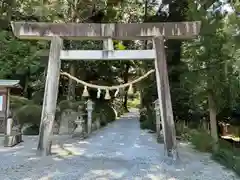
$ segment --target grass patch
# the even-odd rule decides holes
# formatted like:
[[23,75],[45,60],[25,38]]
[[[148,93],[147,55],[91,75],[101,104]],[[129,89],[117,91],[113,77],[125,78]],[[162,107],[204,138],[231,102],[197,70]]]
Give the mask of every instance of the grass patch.
[[216,161],[225,167],[232,170],[239,176],[240,176],[240,150],[239,148],[235,148],[232,144],[224,140],[220,139],[218,143],[218,149],[216,150],[213,149],[213,141],[209,133],[205,131],[202,129],[189,129],[185,128],[183,133],[182,133],[181,137],[183,140],[187,140],[191,142],[195,149],[201,152],[206,152],[211,153],[212,159]]

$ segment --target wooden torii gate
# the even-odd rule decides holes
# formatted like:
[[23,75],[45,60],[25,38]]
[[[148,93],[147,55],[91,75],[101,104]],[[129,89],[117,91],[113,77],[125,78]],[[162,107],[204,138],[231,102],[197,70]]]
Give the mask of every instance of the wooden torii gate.
[[[44,155],[50,154],[52,129],[55,116],[56,107],[61,63],[60,59],[69,60],[125,60],[155,60],[155,65],[158,95],[160,102],[161,119],[163,127],[165,147],[169,156],[176,152],[176,144],[175,129],[172,108],[166,58],[164,46],[165,39],[190,39],[195,37],[199,34],[201,23],[199,22],[182,22],[160,23],[150,23],[112,24],[98,24],[94,23],[86,24],[62,23],[12,22],[12,28],[15,36],[21,39],[48,40],[51,40],[47,73],[41,121],[38,150]],[[84,51],[71,50],[63,51],[63,39],[80,40],[103,40],[106,49],[102,50]],[[154,47],[152,50],[127,50],[115,51],[112,44],[112,39],[127,40],[152,40]]]

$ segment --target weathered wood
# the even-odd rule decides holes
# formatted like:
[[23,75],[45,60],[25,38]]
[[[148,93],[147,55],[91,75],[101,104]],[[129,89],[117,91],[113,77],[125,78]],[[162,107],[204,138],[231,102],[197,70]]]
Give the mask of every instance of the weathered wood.
[[160,142],[161,140],[161,120],[160,113],[159,100],[156,100],[154,103],[155,107],[155,111],[156,125],[156,129],[157,141]]
[[62,48],[63,42],[61,38],[56,36],[52,37],[52,38],[49,57],[47,75],[45,85],[44,101],[43,102],[42,114],[41,121],[39,139],[38,149],[41,155],[49,155],[51,152],[51,144],[52,128],[54,123],[56,108],[58,92],[59,80],[61,64],[60,57],[60,53]]
[[175,126],[173,118],[173,113],[172,108],[171,97],[170,92],[168,75],[166,58],[164,44],[164,38],[162,37],[156,37],[153,39],[154,45],[154,47],[156,51],[155,70],[156,68],[157,89],[159,98],[159,102],[161,115],[162,124],[164,136],[164,141],[168,156],[176,155],[177,151],[176,137]]
[[[130,60],[128,59],[135,60],[151,60],[155,59],[155,51],[153,50],[116,50],[112,51],[100,50],[62,50],[61,53],[61,57],[60,55],[61,60]],[[49,56],[49,52],[46,51],[42,52],[44,51],[38,53],[38,55],[43,57],[43,56],[47,57]]]
[[197,21],[193,22],[177,22],[155,23],[142,23],[120,24],[98,24],[92,23],[86,24],[64,23],[26,22],[13,22],[11,23],[14,34],[18,37],[24,39],[41,39],[50,40],[54,36],[59,36],[63,38],[72,39],[85,39],[100,40],[105,39],[110,37],[116,39],[126,40],[151,39],[155,36],[164,36],[168,39],[185,39],[192,38],[198,35],[200,30],[201,22]]

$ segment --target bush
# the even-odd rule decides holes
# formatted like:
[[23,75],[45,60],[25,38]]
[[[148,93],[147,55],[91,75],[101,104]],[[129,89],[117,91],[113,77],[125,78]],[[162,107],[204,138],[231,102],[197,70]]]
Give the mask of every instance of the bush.
[[64,100],[60,101],[58,105],[60,109],[61,112],[67,109],[71,109],[72,107],[72,102],[68,100]]
[[188,131],[190,132],[190,140],[197,150],[201,151],[202,152],[212,152],[212,148],[213,142],[211,136],[206,132],[198,132],[197,130]]
[[131,108],[139,108],[140,106],[140,99],[138,98],[134,98],[131,100],[130,98],[128,101],[128,107]]
[[224,166],[231,169],[236,173],[239,175],[240,175],[240,154],[238,149],[234,149],[234,147],[230,143],[220,139],[218,143],[218,148],[217,150],[213,150],[212,145],[213,147],[213,141],[210,135],[206,132],[202,130],[196,129],[194,130],[189,130],[190,136],[191,137],[190,140],[191,142],[197,150],[204,152],[207,152],[212,153],[212,158]]
[[101,112],[102,115],[103,113],[106,118],[107,122],[110,122],[116,120],[116,115],[113,108],[112,109],[112,104],[105,102],[97,102],[95,105],[96,112]]
[[102,102],[100,101],[95,103],[94,113],[95,119],[98,116],[100,116],[100,122],[101,126],[105,126],[108,122],[112,122],[112,121],[116,120],[116,115],[114,109],[112,108],[112,104],[107,102]]
[[75,111],[78,111],[79,105],[80,107],[80,105],[84,108],[81,110],[86,111],[86,105],[84,101],[74,101],[76,102],[72,102],[70,106],[71,109]]
[[139,121],[142,122],[147,120],[147,109],[146,108],[142,108],[141,110],[140,108],[140,116]]
[[26,98],[19,96],[10,96],[10,108],[13,112],[22,107],[26,105],[30,105],[34,104],[34,102]]
[[156,123],[155,110],[152,108],[147,108],[149,109],[144,109],[140,110],[140,127],[143,129],[148,129],[154,131],[156,131]]
[[21,127],[26,123],[35,125],[39,126],[40,124],[41,119],[41,115],[42,107],[38,105],[26,105],[15,111],[14,118],[17,120]]
[[43,103],[44,91],[43,92],[44,89],[37,91],[33,93],[32,97],[32,101],[36,104],[42,104]]
[[22,134],[25,135],[38,135],[39,133],[39,126],[35,124],[33,125],[29,124],[28,126],[22,128]]
[[117,99],[114,99],[113,103],[112,103],[114,108],[116,109],[118,117],[125,113],[125,109],[123,105],[123,102],[119,99],[115,98]]

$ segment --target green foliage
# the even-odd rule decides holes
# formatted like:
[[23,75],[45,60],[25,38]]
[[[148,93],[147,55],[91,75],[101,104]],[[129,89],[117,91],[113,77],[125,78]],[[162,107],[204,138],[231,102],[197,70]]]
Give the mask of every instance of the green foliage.
[[156,131],[156,123],[155,112],[154,108],[150,108],[148,109],[144,109],[140,110],[140,127],[143,129],[148,129],[154,131]]
[[60,101],[58,105],[60,109],[60,111],[63,111],[67,109],[71,109],[72,107],[72,101],[67,100],[63,100],[61,101]]
[[32,101],[36,104],[42,104],[43,103],[44,91],[37,91],[33,93],[32,97]]
[[240,175],[240,156],[239,149],[235,149],[231,143],[230,145],[230,143],[220,139],[218,143],[218,147],[217,149],[213,149],[213,141],[210,135],[202,129],[188,129],[189,139],[196,149],[202,152],[207,152],[212,154],[212,158],[216,161],[220,163],[224,166],[230,169],[231,169],[239,175]]
[[112,103],[113,107],[117,112],[117,115],[120,116],[125,113],[125,108],[124,110],[123,101],[122,103],[121,99],[115,98],[117,99],[114,99]]
[[233,171],[239,175],[240,175],[240,152],[239,154],[238,149],[234,149],[230,144],[226,147],[226,142],[220,142],[219,145],[220,146],[218,150],[217,151],[213,151],[212,156],[213,159],[220,163],[224,166],[228,168],[233,170]]
[[213,142],[211,137],[210,134],[206,133],[207,132],[203,132],[200,130],[191,130],[190,133],[190,137],[191,135],[190,140],[193,145],[194,145],[197,150],[204,152],[211,152],[212,150],[212,148]]
[[25,135],[38,135],[39,133],[39,126],[35,124],[31,124],[33,125],[30,125],[22,129],[22,134]]
[[78,107],[81,105],[83,109],[81,109],[85,111],[86,107],[86,105],[84,101],[79,101],[67,100],[63,100],[61,101],[60,101],[58,105],[61,112],[62,111],[63,111],[67,109],[71,109],[75,111],[78,111]]
[[29,105],[34,104],[33,101],[30,100],[26,98],[19,96],[10,96],[10,109],[14,111],[13,112],[17,109],[18,109],[26,105]]
[[140,100],[139,96],[134,95],[133,97],[128,99],[128,107],[131,108],[139,108],[140,106]]
[[99,101],[95,102],[95,105],[93,113],[93,118],[94,122],[97,118],[100,118],[100,122],[101,126],[103,126],[107,125],[107,123],[111,122],[115,120],[116,120],[116,116],[113,108],[112,107],[113,105],[112,104],[107,102],[106,102]]
[[41,121],[41,115],[42,107],[38,105],[25,105],[18,109],[17,109],[14,115],[14,117],[19,123],[22,127],[25,124],[31,124],[39,126]]
[[31,74],[37,71],[40,66],[40,64],[37,56],[35,56],[38,49],[38,47],[32,44],[28,41],[29,42],[24,42],[17,39],[13,37],[12,36],[9,32],[5,31],[0,31],[0,55],[1,53],[0,62],[1,69],[0,72],[0,77],[4,77],[8,76],[12,74],[23,74],[30,70]]
[[72,107],[70,108],[76,111],[78,111],[80,105],[81,107],[82,105],[82,110],[85,111],[86,111],[86,103],[83,101],[76,101],[72,102],[70,107]]
[[178,123],[177,121],[175,125],[176,129],[176,136],[180,137],[182,141],[183,140],[186,141],[190,141],[191,137],[190,133],[191,135],[190,131],[189,133],[190,129],[184,126],[184,121],[178,121]]

